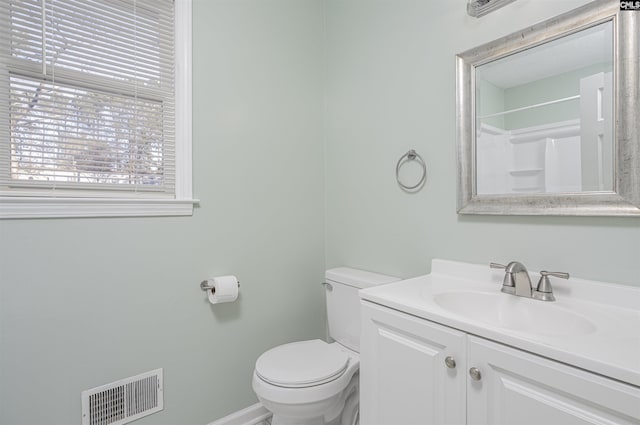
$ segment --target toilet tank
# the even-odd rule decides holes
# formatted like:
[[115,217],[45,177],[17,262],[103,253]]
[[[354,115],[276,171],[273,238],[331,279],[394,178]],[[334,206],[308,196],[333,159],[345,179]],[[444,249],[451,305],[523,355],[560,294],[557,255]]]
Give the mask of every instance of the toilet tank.
[[359,353],[360,349],[360,299],[357,291],[361,289],[393,282],[400,280],[399,278],[361,270],[344,267],[328,269],[325,274],[325,286],[329,334],[335,341],[352,350]]

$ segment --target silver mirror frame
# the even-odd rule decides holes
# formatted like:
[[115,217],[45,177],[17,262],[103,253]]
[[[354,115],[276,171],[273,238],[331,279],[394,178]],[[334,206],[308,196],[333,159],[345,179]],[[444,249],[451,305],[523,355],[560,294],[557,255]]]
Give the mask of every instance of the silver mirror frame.
[[[598,0],[525,29],[456,55],[456,99],[458,175],[457,188],[457,213],[462,214],[515,215],[594,216],[640,216],[640,13],[633,11],[621,11],[617,0]],[[577,193],[514,195],[480,195],[476,194],[475,151],[476,120],[475,75],[476,67],[498,59],[608,21],[613,23],[614,61],[614,187],[612,192],[587,192]]]

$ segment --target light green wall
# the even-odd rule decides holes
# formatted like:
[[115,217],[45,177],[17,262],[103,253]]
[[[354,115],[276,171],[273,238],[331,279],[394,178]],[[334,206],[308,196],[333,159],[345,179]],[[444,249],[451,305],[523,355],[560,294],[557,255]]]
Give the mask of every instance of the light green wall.
[[[462,216],[456,214],[455,54],[584,4],[587,0],[519,0],[479,19],[466,16],[465,1],[386,0],[327,0],[327,49],[328,62],[326,124],[327,266],[345,264],[407,277],[427,273],[433,257],[487,264],[492,261],[520,260],[532,270],[561,270],[580,277],[640,285],[640,220],[627,218],[518,217]],[[399,157],[413,147],[427,162],[429,180],[421,192],[411,195],[400,190],[395,181],[395,164]]]
[[[585,77],[602,72],[612,72],[612,63],[601,63],[534,81],[505,89],[497,87],[478,75],[476,100],[477,104],[477,114],[481,116],[493,114],[555,100],[580,94],[580,80]],[[510,130],[576,119],[580,119],[580,101],[578,99],[483,119],[483,123],[502,129]]]
[[[509,110],[568,97],[580,94],[580,79],[602,72],[612,72],[612,63],[601,63],[515,87],[510,88],[504,91],[504,99],[505,109]],[[580,118],[580,101],[578,99],[505,115],[506,129],[516,129]]]
[[[163,366],[165,377],[165,410],[135,424],[202,425],[257,402],[250,385],[254,361],[264,350],[287,341],[325,336],[324,294],[320,284],[324,269],[323,227],[322,62],[322,3],[315,0],[194,0],[194,123],[194,194],[202,203],[189,218],[76,219],[0,221],[0,425],[61,425],[81,424],[80,391]],[[242,283],[240,300],[232,304],[209,306],[198,286],[202,278],[235,273]]]
[[[477,86],[476,95],[476,105],[477,115],[482,116],[503,112],[506,110],[505,105],[505,90],[494,85],[483,79],[479,78],[476,82]],[[505,130],[505,115],[499,115],[483,119],[482,123]]]

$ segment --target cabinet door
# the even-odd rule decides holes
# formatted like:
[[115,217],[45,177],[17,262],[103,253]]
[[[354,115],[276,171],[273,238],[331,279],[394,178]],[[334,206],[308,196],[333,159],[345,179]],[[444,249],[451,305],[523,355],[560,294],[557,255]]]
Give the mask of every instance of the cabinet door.
[[469,336],[467,342],[467,364],[469,368],[475,367],[481,372],[480,380],[473,380],[469,375],[467,390],[468,413],[468,424],[514,425],[625,424],[640,424],[640,388],[614,381],[579,369],[473,336]]
[[[465,424],[465,405],[466,368],[465,361],[465,334],[440,325],[364,301],[362,311],[360,398],[361,425],[424,425]],[[448,355],[456,362],[455,367],[448,367],[444,361]]]

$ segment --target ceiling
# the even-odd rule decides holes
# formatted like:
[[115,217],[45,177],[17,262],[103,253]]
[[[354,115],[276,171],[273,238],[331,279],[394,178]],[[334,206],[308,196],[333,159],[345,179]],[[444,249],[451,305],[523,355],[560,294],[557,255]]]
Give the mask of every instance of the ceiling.
[[506,89],[596,64],[612,62],[613,58],[613,51],[612,22],[606,22],[573,34],[523,51],[480,66],[476,68],[476,78],[485,80],[499,88]]

